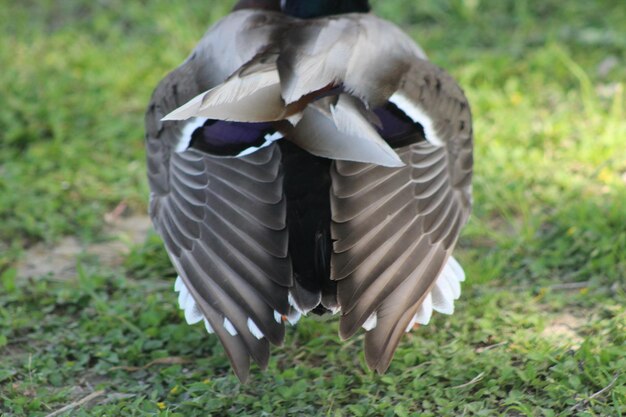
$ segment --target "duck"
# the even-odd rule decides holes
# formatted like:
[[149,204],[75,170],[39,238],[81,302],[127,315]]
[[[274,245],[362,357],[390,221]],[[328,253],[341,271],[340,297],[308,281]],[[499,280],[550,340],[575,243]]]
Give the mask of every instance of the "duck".
[[472,207],[473,137],[471,107],[461,87],[447,72],[430,62],[422,49],[396,25],[373,14],[368,0],[239,0],[230,13],[211,26],[184,62],[157,84],[145,114],[147,169],[150,192],[149,215],[178,274],[174,287],[187,324],[200,323],[220,340],[236,376],[245,383],[255,362],[261,370],[268,366],[271,345],[282,346],[287,326],[305,315],[336,314],[342,341],[364,331],[364,356],[369,369],[384,374],[404,334],[429,322],[434,312],[452,314],[466,274],[452,254]]

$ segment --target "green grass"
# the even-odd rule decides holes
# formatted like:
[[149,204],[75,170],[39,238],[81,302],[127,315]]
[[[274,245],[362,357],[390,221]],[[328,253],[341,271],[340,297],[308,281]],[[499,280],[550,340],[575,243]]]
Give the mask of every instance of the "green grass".
[[[104,394],[71,414],[75,416],[230,416],[235,415],[422,416],[617,416],[626,415],[626,91],[626,10],[622,1],[404,0],[375,0],[377,12],[403,26],[424,47],[433,61],[449,70],[462,83],[474,107],[476,145],[475,212],[457,251],[469,277],[454,317],[436,316],[431,324],[405,337],[386,376],[373,375],[364,366],[361,337],[340,343],[335,322],[306,319],[289,331],[285,347],[274,349],[268,371],[253,370],[250,385],[238,384],[216,339],[205,334],[201,326],[188,327],[176,306],[172,270],[156,236],[133,248],[122,266],[111,266],[89,256],[79,256],[76,276],[17,278],[16,267],[36,242],[56,243],[63,235],[74,235],[86,243],[103,240],[103,215],[123,201],[134,214],[146,212],[146,194],[142,115],[152,89],[163,75],[183,60],[209,24],[227,12],[230,2],[189,1],[183,5],[165,0],[147,2],[23,1],[0,0],[0,305],[0,416],[43,416],[100,389]],[[610,59],[618,63],[606,71]]]

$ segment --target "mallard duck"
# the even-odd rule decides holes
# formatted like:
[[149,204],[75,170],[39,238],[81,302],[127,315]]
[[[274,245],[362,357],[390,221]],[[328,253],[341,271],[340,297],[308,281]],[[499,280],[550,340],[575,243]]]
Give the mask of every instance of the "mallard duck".
[[251,359],[263,369],[268,363],[271,344],[283,344],[286,323],[295,323],[302,314],[339,314],[341,339],[349,338],[363,327],[365,357],[369,368],[384,373],[403,334],[418,324],[428,324],[433,311],[451,315],[465,274],[451,254],[470,212],[473,144],[470,107],[464,93],[450,75],[428,61],[423,51],[395,25],[372,14],[367,0],[241,0],[231,13],[211,27],[184,63],[164,78],[155,90],[145,116],[151,218],[179,275],[175,283],[179,304],[189,325],[202,322],[208,332],[217,334],[239,380],[247,380]]

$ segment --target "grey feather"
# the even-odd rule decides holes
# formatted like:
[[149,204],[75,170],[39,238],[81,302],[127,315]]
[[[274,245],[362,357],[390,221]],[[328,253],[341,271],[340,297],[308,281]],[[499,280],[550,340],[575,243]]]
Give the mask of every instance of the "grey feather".
[[[349,337],[368,321],[365,350],[368,365],[379,372],[386,370],[400,339],[444,268],[471,210],[472,147],[472,120],[465,94],[448,74],[427,61],[423,51],[394,25],[369,14],[350,14],[303,21],[272,11],[245,9],[232,13],[210,29],[187,60],[163,80],[154,93],[146,115],[146,140],[148,174],[151,190],[150,214],[175,266],[201,312],[221,340],[238,378],[246,380],[251,358],[262,367],[268,365],[269,343],[282,344],[285,329],[275,315],[292,313],[287,294],[308,309],[319,303],[341,309],[340,336]],[[187,118],[200,116],[223,120],[274,122],[285,138],[317,156],[333,159],[331,199],[333,252],[330,260],[331,278],[337,282],[336,294],[323,294],[295,286],[290,258],[280,149],[274,144],[243,157],[214,157],[194,149],[176,152]],[[377,132],[382,122],[370,111],[391,101],[423,127],[425,140],[393,150]],[[225,319],[232,325],[236,333],[224,327]]]
[[[269,343],[282,344],[285,325],[274,320],[274,310],[286,315],[289,311],[288,290],[292,285],[291,265],[288,256],[280,151],[276,146],[270,146],[248,156],[237,159],[215,158],[191,149],[180,154],[174,151],[185,122],[160,120],[167,114],[224,79],[231,72],[254,56],[263,45],[263,37],[257,38],[256,44],[237,49],[238,53],[214,65],[210,57],[222,47],[218,38],[222,37],[230,42],[238,42],[230,35],[238,24],[248,26],[259,24],[260,12],[247,10],[235,13],[209,31],[190,58],[161,82],[155,91],[146,115],[146,132],[148,159],[148,174],[152,192],[150,213],[156,228],[162,236],[171,259],[200,309],[224,345],[237,376],[244,381],[247,377],[250,357],[262,367],[266,366],[269,355]],[[259,339],[251,333],[247,325],[250,317],[266,338]],[[238,331],[234,337],[223,328],[226,317]]]
[[461,227],[467,220],[471,207],[471,162],[472,148],[471,117],[465,96],[448,75],[425,61],[417,60],[401,82],[400,92],[417,106],[427,109],[428,115],[438,127],[437,135],[443,142],[442,147],[423,141],[397,151],[407,166],[402,168],[389,168],[336,160],[332,174],[333,188],[331,199],[334,224],[332,228],[335,250],[332,260],[332,278],[338,280],[338,299],[342,309],[340,332],[343,338],[350,337],[375,312],[377,317],[377,326],[366,335],[366,356],[369,366],[382,372],[387,368],[400,337],[439,275],[458,237]]

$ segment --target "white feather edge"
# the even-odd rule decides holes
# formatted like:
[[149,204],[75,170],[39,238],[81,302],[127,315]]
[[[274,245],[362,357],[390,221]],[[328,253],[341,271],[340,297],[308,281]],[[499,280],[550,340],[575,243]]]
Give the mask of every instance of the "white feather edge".
[[[203,126],[208,119],[204,117],[193,117],[187,121],[182,130],[178,141],[175,150],[178,153],[184,152],[189,148],[194,131],[198,128]],[[264,136],[265,142],[257,147],[250,147],[245,149],[234,157],[240,157],[248,155],[268,146],[284,137],[280,132],[276,132],[272,134],[267,134]]]
[[235,156],[240,157],[244,156],[249,155],[261,149],[271,145],[273,143],[283,138],[283,134],[276,132],[272,134],[266,134],[264,138],[266,142],[257,147],[251,147],[244,150]]
[[[416,323],[428,325],[434,311],[444,314],[454,314],[454,301],[460,297],[461,293],[460,283],[465,281],[465,275],[461,266],[453,257],[449,258],[430,293],[426,296],[419,309],[407,327],[405,331],[410,331]],[[178,299],[179,306],[184,312],[186,322],[191,325],[204,320],[207,333],[214,333],[213,329],[201,312],[181,278],[177,277],[174,287],[179,294]],[[288,300],[292,308],[291,312],[285,319],[292,325],[296,324],[305,312],[296,303],[290,292]],[[247,326],[251,333],[259,339],[264,338],[263,334],[252,319],[248,317]],[[378,314],[374,313],[361,326],[368,332],[376,327]],[[233,325],[228,319],[224,318],[223,327],[233,336],[237,335],[237,331]],[[274,311],[274,318],[277,323],[282,322],[283,317],[278,311]],[[333,314],[340,312],[338,308]]]
[[247,323],[248,328],[253,335],[258,339],[263,339],[264,335],[253,320],[251,319],[253,318],[248,318]]
[[[302,315],[306,315],[310,310],[303,309],[295,300],[293,296],[291,291],[289,291],[288,296],[288,301],[291,307],[294,309]],[[320,300],[321,298],[321,293],[320,295]]]
[[232,323],[229,319],[225,317],[223,323],[223,325],[224,327],[231,336],[236,336],[238,333],[236,329]]
[[281,323],[282,321],[282,316],[278,311],[274,310],[274,318],[277,323]]
[[[206,329],[208,333],[213,334],[214,330],[208,321],[204,316],[198,307],[185,284],[179,275],[176,280],[174,286],[175,291],[178,292],[178,301],[180,309],[183,310],[187,324],[192,325],[203,321]],[[247,322],[247,326],[252,335],[259,339],[263,339],[264,335],[252,318],[248,318]],[[223,323],[224,328],[233,336],[236,336],[238,333],[232,322],[225,317]],[[293,312],[287,317],[287,321],[292,325],[296,324],[302,314],[294,308]],[[274,311],[274,318],[278,323],[282,323],[282,316],[278,311]]]
[[202,127],[209,118],[199,117],[195,117],[188,120],[181,131],[181,133],[175,149],[176,152],[179,153],[186,151],[190,145],[193,133],[197,128]]
[[367,331],[369,331],[375,328],[377,324],[377,313],[372,313],[368,318],[363,324],[362,327]]
[[422,108],[412,101],[402,93],[398,91],[391,96],[389,100],[394,104],[415,122],[420,124],[424,128],[424,132],[427,140],[433,145],[439,147],[444,146],[444,143],[437,134],[432,120]]
[[294,325],[299,321],[302,316],[302,313],[294,309],[293,309],[291,313],[288,315],[286,317],[289,324]]
[[[214,330],[208,321],[201,312],[182,279],[179,275],[175,282],[174,289],[179,293],[178,298],[179,308],[184,311],[184,314],[187,324],[192,325],[204,320],[205,327],[208,333],[213,334]],[[223,324],[225,329],[233,336],[237,336],[237,331],[230,321],[225,317]],[[255,333],[251,331],[256,337],[258,337]],[[249,320],[249,325],[251,320]]]
[[186,321],[190,326],[204,320],[205,327],[208,333],[215,333],[212,327],[201,312],[180,276],[178,276],[175,282],[174,288],[177,293],[178,291],[178,298],[179,308],[183,310]]

